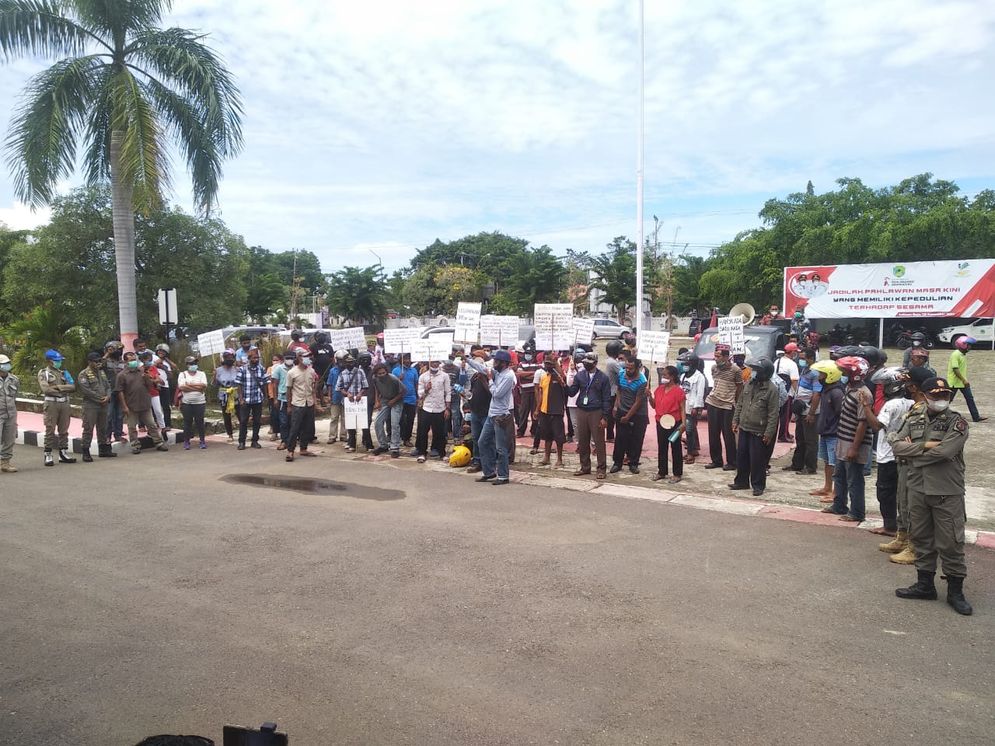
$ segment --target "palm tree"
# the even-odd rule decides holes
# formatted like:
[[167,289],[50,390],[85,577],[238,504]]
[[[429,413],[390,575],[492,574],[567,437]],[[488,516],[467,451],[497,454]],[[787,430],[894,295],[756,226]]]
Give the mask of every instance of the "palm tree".
[[190,171],[196,207],[207,214],[216,198],[222,162],[241,150],[241,97],[232,77],[200,35],[185,29],[156,27],[172,3],[166,0],[0,0],[0,47],[8,60],[23,55],[59,59],[54,65],[33,78],[27,86],[24,105],[15,113],[6,143],[17,195],[26,203],[38,207],[53,200],[57,181],[74,173],[78,150],[88,184],[111,181],[119,315],[122,339],[127,344],[138,332],[135,267],[135,209],[146,213],[162,205],[162,191],[169,185],[167,138],[181,149]]

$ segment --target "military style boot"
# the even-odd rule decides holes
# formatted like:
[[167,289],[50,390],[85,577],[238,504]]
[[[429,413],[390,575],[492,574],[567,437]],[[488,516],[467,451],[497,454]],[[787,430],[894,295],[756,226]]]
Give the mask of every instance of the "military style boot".
[[101,458],[111,457],[115,457],[118,455],[113,452],[111,444],[100,444],[98,447],[98,457]]
[[901,564],[910,565],[914,564],[915,558],[914,546],[911,541],[907,541],[905,547],[900,552],[889,557],[889,561],[894,563]]
[[906,548],[908,541],[908,533],[903,531],[898,531],[895,537],[890,541],[886,543],[882,543],[878,545],[879,552],[880,551],[891,554],[896,554],[901,552]]
[[82,461],[85,463],[92,463],[93,459],[91,455],[89,448],[82,450]]
[[65,464],[76,463],[76,458],[72,456],[68,450],[64,449],[60,449],[59,454],[59,462]]
[[905,599],[930,600],[935,600],[938,596],[934,581],[934,577],[935,573],[922,570],[917,571],[918,578],[917,582],[910,587],[896,589],[895,593],[897,597]]
[[963,594],[963,587],[964,577],[947,576],[948,587],[947,596],[947,603],[954,608],[956,612],[962,615],[970,615],[974,612],[972,607]]
[[54,466],[54,462],[53,457],[51,451],[44,451],[44,466],[49,467]]
[[7,473],[15,473],[18,471],[13,465],[10,459],[7,459],[0,461],[0,472]]

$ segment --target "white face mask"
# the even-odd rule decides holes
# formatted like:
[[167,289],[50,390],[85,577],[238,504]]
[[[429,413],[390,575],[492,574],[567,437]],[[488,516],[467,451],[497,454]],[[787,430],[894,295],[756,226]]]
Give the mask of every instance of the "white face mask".
[[941,412],[945,411],[949,408],[950,402],[949,400],[927,400],[928,409],[933,412]]
[[667,377],[663,378],[661,378],[661,385],[668,385],[671,383],[671,379]]

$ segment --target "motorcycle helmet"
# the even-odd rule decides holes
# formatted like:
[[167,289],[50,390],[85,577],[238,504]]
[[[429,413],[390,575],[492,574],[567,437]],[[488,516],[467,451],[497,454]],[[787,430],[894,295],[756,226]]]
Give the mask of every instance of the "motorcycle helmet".
[[909,337],[911,341],[913,346],[919,346],[925,344],[926,340],[926,337],[924,333],[918,331],[913,333]]
[[869,369],[868,361],[862,357],[852,356],[845,356],[836,361],[837,366],[848,376],[850,381],[860,382],[864,381],[868,373]]
[[751,370],[755,373],[755,380],[761,382],[770,381],[774,372],[774,366],[768,357],[760,357],[753,361],[750,366]]
[[967,351],[971,345],[977,344],[977,339],[970,336],[960,336],[955,342],[955,347],[961,351]]
[[836,362],[826,360],[822,360],[815,363],[811,369],[816,372],[826,374],[826,384],[833,384],[839,382],[842,376],[842,372]]
[[372,355],[367,351],[363,351],[358,354],[357,358],[358,362],[361,367],[369,367],[372,363]]
[[458,468],[467,466],[470,463],[472,456],[470,449],[463,445],[458,445],[453,450],[450,456],[449,463],[450,467]]
[[617,340],[612,340],[606,344],[606,351],[609,357],[616,358],[623,351],[623,345],[621,341]]
[[334,352],[334,358],[336,362],[340,362],[349,354],[347,350],[343,349],[339,349]]
[[881,353],[879,349],[873,346],[868,345],[864,346],[860,346],[855,356],[865,359],[871,368],[875,367],[880,364]]
[[156,346],[156,351],[163,351],[168,354],[170,353],[170,348],[166,343],[161,343]]

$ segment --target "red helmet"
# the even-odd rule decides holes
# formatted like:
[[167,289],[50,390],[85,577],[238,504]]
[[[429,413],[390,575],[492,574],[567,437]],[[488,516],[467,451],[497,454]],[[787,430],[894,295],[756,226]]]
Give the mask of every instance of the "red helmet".
[[869,370],[868,362],[863,358],[852,356],[845,356],[835,361],[837,365],[851,381],[863,382],[866,377]]

